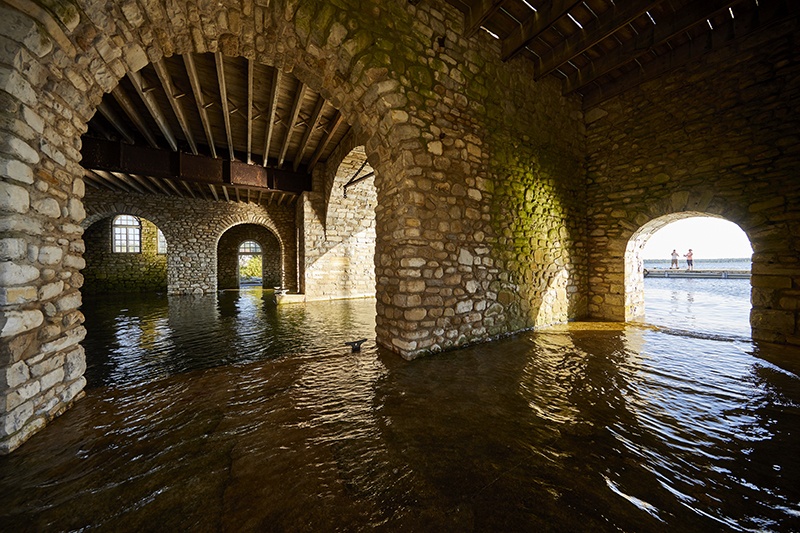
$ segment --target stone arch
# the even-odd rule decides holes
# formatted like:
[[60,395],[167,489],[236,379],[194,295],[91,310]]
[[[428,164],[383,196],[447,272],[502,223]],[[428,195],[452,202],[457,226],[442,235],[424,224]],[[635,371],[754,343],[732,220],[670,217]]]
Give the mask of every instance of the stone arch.
[[[223,218],[215,229],[215,250],[219,250],[221,240],[226,233],[236,226],[243,225],[250,225],[264,228],[276,239],[279,252],[280,286],[292,292],[297,292],[297,259],[296,248],[293,243],[294,235],[290,235],[287,230],[280,228],[270,218],[250,212]],[[268,246],[270,242],[266,239],[262,246]],[[217,257],[217,268],[219,268],[220,257]],[[215,274],[219,280],[219,270]]]
[[266,288],[278,286],[283,287],[285,279],[285,249],[276,233],[263,225],[248,223],[241,223],[229,227],[217,240],[217,269],[218,289],[231,289],[239,287],[238,258],[238,248],[243,241],[255,241],[262,249],[262,286]]

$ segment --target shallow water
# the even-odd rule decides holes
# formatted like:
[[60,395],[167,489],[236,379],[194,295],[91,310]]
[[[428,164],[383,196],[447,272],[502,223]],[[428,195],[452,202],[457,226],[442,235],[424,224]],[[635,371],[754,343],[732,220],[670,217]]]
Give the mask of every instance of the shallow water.
[[[266,531],[402,530],[407,531],[622,531],[798,530],[800,526],[800,378],[790,370],[798,358],[744,340],[688,337],[643,326],[593,323],[571,324],[409,362],[376,348],[374,341],[374,301],[360,300],[274,307],[256,291],[205,297],[135,298],[87,301],[88,395],[10,456],[0,457],[0,530],[7,531]],[[350,353],[344,341],[369,338],[360,353]]]

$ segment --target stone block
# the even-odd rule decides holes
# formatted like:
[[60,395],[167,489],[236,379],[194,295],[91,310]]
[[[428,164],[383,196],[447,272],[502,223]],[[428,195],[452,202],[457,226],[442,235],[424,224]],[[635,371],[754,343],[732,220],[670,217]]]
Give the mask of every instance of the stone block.
[[44,319],[42,312],[37,309],[32,310],[14,310],[0,311],[0,338],[9,338],[31,330],[41,325]]
[[18,305],[31,302],[36,300],[37,294],[36,288],[32,286],[28,286],[26,287],[0,287],[0,305]]
[[15,409],[4,414],[0,415],[0,439],[14,434],[21,430],[23,427],[34,414],[34,405],[32,399],[18,406]]
[[22,214],[27,213],[30,207],[30,197],[26,188],[6,181],[0,181],[0,210],[9,212]]

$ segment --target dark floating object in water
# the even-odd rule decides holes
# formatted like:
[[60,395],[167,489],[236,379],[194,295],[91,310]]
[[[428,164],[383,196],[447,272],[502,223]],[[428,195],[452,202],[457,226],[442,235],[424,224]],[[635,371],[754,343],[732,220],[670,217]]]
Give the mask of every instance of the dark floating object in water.
[[359,340],[348,342],[343,343],[347,345],[351,346],[352,352],[359,352],[361,349],[361,345],[368,339],[361,339]]

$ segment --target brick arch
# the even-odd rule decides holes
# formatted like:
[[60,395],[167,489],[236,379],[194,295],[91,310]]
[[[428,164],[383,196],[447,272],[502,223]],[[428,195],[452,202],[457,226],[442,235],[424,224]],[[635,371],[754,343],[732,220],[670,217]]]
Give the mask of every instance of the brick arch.
[[278,235],[265,226],[251,223],[243,223],[230,226],[217,240],[217,283],[218,289],[230,289],[239,287],[238,270],[238,248],[242,242],[250,240],[258,243],[262,250],[263,265],[262,270],[262,286],[268,288],[276,286],[284,287],[286,283],[286,265],[284,249],[280,242]]

